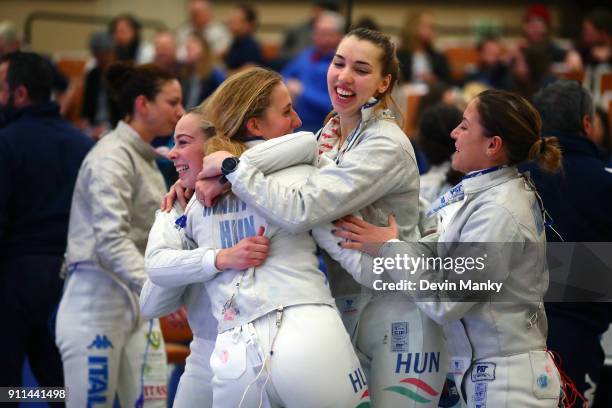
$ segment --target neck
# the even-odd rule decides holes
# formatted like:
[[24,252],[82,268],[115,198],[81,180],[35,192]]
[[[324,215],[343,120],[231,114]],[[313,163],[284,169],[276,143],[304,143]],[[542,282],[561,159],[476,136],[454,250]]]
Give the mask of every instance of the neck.
[[126,121],[138,134],[140,138],[148,144],[150,144],[157,135],[149,129],[143,121],[140,118],[136,117]]
[[340,129],[341,133],[340,138],[340,147],[346,139],[350,134],[356,127],[359,121],[360,117],[360,110],[358,112],[349,116],[345,115],[340,116]]

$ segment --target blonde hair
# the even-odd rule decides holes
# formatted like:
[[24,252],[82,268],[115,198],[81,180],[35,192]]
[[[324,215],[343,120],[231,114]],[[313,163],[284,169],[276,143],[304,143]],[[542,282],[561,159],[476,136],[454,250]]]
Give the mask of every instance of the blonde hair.
[[210,97],[206,99],[199,108],[205,114],[205,119],[214,124],[216,132],[215,136],[208,140],[205,153],[209,154],[222,150],[227,151],[236,156],[241,155],[246,149],[245,140],[248,136],[247,123],[250,118],[262,118],[265,111],[270,105],[271,94],[275,86],[282,83],[282,77],[276,72],[263,68],[256,67],[238,73],[225,80]]

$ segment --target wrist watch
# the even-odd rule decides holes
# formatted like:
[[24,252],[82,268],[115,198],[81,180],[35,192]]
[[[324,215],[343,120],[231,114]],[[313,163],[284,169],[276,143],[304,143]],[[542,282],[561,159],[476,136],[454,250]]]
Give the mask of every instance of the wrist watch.
[[228,157],[222,161],[221,170],[221,171],[224,177],[235,171],[239,163],[239,159],[236,157]]

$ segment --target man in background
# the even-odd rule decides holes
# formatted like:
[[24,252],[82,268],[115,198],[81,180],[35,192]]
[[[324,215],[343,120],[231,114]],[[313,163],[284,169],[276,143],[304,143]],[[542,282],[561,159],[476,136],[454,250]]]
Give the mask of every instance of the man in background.
[[327,71],[331,63],[337,48],[343,36],[344,20],[340,14],[332,12],[323,12],[316,20],[312,34],[313,46],[308,48],[287,64],[282,73],[294,101],[295,109],[300,116],[303,124],[301,129],[315,132],[322,127],[325,117],[332,109],[327,86]]
[[[551,176],[534,167],[530,168],[538,192],[542,198],[544,207],[550,215],[558,235],[549,227],[546,232],[548,242],[559,242],[561,236],[565,242],[612,242],[612,175],[601,158],[596,146],[588,137],[593,130],[594,107],[590,93],[577,82],[560,80],[544,88],[534,96],[534,104],[542,118],[542,136],[557,136],[563,155],[563,170]],[[547,344],[550,350],[558,352],[562,360],[561,369],[569,375],[591,407],[594,401],[604,362],[604,354],[599,337],[608,329],[610,318],[610,303],[587,302],[587,298],[582,303],[567,302],[545,303],[549,329]]]
[[48,61],[35,53],[13,52],[0,58],[0,114],[4,127],[0,126],[0,307],[3,317],[4,334],[0,339],[0,361],[4,362],[0,375],[0,386],[20,386],[24,361],[27,355],[33,372],[41,386],[63,387],[62,363],[53,338],[54,314],[61,296],[63,283],[60,274],[66,243],[69,212],[74,185],[81,162],[94,142],[60,117],[59,106],[51,101],[52,69]]

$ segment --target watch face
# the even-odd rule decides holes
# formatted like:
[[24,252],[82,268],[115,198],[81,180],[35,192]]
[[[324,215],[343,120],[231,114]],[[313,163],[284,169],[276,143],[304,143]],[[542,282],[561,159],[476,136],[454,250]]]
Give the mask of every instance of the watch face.
[[239,160],[235,157],[230,157],[223,160],[221,168],[222,172],[223,175],[227,175],[235,170],[239,162]]

